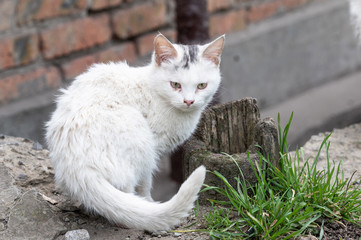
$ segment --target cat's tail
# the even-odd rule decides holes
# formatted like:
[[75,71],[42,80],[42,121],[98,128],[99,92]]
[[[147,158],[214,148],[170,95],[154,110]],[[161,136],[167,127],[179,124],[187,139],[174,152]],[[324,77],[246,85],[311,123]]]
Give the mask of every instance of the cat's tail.
[[85,180],[86,190],[79,189],[77,196],[82,203],[90,210],[94,210],[101,215],[105,217],[110,221],[117,224],[121,224],[131,228],[142,229],[150,231],[169,230],[180,222],[182,218],[187,217],[192,208],[204,181],[206,170],[204,166],[199,166],[181,186],[177,194],[171,199],[165,203],[152,202],[130,193],[125,193],[118,190],[103,178],[95,177],[90,173],[85,178],[90,178]]

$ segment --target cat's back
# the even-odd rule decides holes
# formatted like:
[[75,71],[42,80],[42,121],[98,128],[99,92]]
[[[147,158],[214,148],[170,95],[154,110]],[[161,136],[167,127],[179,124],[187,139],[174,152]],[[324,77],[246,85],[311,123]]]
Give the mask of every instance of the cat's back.
[[97,94],[106,95],[113,94],[120,95],[125,94],[130,90],[134,88],[144,88],[143,74],[141,73],[146,70],[139,68],[134,68],[129,66],[124,62],[111,62],[109,63],[105,63],[95,64],[90,67],[87,71],[77,77],[74,81],[69,88],[69,91],[81,91],[85,93],[88,92],[83,90],[87,88],[89,94],[94,94],[95,91]]
[[62,95],[58,98],[58,104],[62,104],[62,103],[68,107],[72,107],[77,111],[81,108],[88,107],[109,106],[115,103],[118,105],[132,105],[135,107],[141,103],[139,99],[145,99],[150,98],[146,79],[145,79],[147,68],[134,68],[129,66],[123,62],[111,62],[104,64],[94,64],[84,73],[78,76],[68,88],[62,91]]

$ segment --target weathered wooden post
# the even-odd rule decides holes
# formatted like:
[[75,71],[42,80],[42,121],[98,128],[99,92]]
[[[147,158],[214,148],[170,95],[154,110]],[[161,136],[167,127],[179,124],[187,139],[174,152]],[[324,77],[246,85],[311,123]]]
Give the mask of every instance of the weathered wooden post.
[[[203,113],[201,122],[196,132],[192,138],[187,141],[184,147],[184,172],[186,177],[197,167],[202,164],[206,166],[207,169],[212,171],[216,170],[225,176],[229,180],[231,184],[235,184],[234,177],[239,176],[239,170],[231,159],[222,153],[228,153],[237,161],[247,181],[251,184],[257,182],[248,158],[248,153],[251,161],[259,161],[259,157],[257,151],[270,158],[274,164],[278,165],[279,155],[279,146],[277,130],[275,122],[270,117],[260,121],[260,115],[256,99],[252,98],[244,98],[244,99],[224,104],[217,105],[210,108]],[[212,174],[207,174],[205,183],[214,186],[223,186],[222,181]],[[206,198],[218,199],[215,192],[209,191],[200,195],[200,204],[207,204]]]

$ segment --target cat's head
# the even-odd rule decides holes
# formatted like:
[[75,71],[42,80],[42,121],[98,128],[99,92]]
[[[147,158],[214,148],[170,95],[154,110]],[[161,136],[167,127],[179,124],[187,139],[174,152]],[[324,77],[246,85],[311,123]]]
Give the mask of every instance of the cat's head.
[[190,111],[202,109],[210,103],[219,86],[221,79],[219,67],[221,55],[223,49],[225,36],[222,36],[207,44],[203,45],[185,45],[173,44],[166,38],[160,34],[154,40],[154,51],[152,59],[153,70],[152,84],[156,90],[157,94],[165,101],[177,109],[185,111]]

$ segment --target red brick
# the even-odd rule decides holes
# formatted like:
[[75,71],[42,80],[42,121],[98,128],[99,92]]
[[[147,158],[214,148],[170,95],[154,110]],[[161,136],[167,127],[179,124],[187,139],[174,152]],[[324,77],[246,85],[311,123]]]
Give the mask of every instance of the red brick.
[[[148,34],[138,38],[136,41],[138,52],[140,56],[143,56],[152,52],[153,50],[153,43],[155,36],[159,33],[152,33]],[[175,30],[168,30],[160,32],[171,41],[174,42],[176,41],[176,34],[177,34]]]
[[301,6],[307,3],[308,2],[310,1],[308,0],[280,0],[282,6],[284,7],[288,10]]
[[250,23],[254,22],[258,22],[266,19],[270,17],[278,12],[280,8],[280,4],[279,1],[275,1],[267,3],[266,3],[253,6],[251,8],[247,13],[247,22],[251,22]]
[[94,63],[96,62],[95,57],[94,55],[88,55],[86,56],[80,57],[66,62],[66,63],[61,66],[65,79],[69,80],[74,78],[78,75],[83,72],[90,66]]
[[261,21],[273,16],[278,13],[290,10],[296,7],[303,5],[309,1],[310,0],[275,0],[275,1],[263,3],[264,4],[253,5],[247,13],[247,21],[248,23],[257,22]]
[[166,4],[165,0],[156,0],[154,1],[148,1],[139,5],[135,5],[128,9],[122,9],[114,13],[112,20],[113,25],[116,36],[122,39],[137,35],[138,34],[143,32],[152,30],[167,23],[167,11]]
[[234,0],[236,4],[239,3],[243,4],[244,3],[255,2],[255,0]]
[[246,25],[245,24],[245,11],[243,10],[234,10],[236,11],[231,11],[223,13],[212,15],[210,18],[209,36],[212,38],[231,32],[239,31],[244,29]]
[[87,5],[87,0],[75,0],[71,1],[65,0],[19,0],[16,11],[16,17],[19,24],[23,24],[35,20],[41,20],[74,13],[79,12],[86,9]]
[[210,13],[214,12],[218,10],[223,10],[229,8],[234,4],[234,0],[207,0],[207,8]]
[[11,37],[4,38],[0,40],[0,70],[12,67],[29,63],[37,59],[39,54],[38,43],[38,36],[35,34],[29,34],[27,35],[22,35]]
[[49,89],[55,89],[59,87],[61,83],[61,76],[57,68],[53,67],[40,67],[40,68],[23,73],[14,75],[0,79],[0,105],[4,104],[17,99],[22,98],[33,96],[39,93]]
[[65,23],[61,23],[53,28],[46,30],[41,33],[42,49],[42,53],[45,59],[49,59],[65,55],[70,53],[99,45],[110,40],[111,36],[111,30],[109,24],[109,18],[107,14],[103,14],[95,17],[89,17]]
[[98,10],[113,7],[119,5],[124,1],[121,0],[92,0],[90,4],[90,9],[93,10]]
[[136,54],[135,47],[133,43],[124,43],[99,52],[75,59],[64,64],[61,67],[66,79],[69,80],[74,78],[83,72],[90,66],[94,63],[105,62],[124,60],[128,62],[134,62],[136,58]]
[[0,31],[6,30],[10,28],[12,25],[13,18],[15,10],[16,1],[12,0],[2,0],[4,1],[0,1]]
[[132,42],[128,42],[110,48],[106,50],[99,52],[97,55],[96,61],[99,62],[120,61],[126,61],[130,63],[134,62],[136,60],[137,56],[135,46]]

